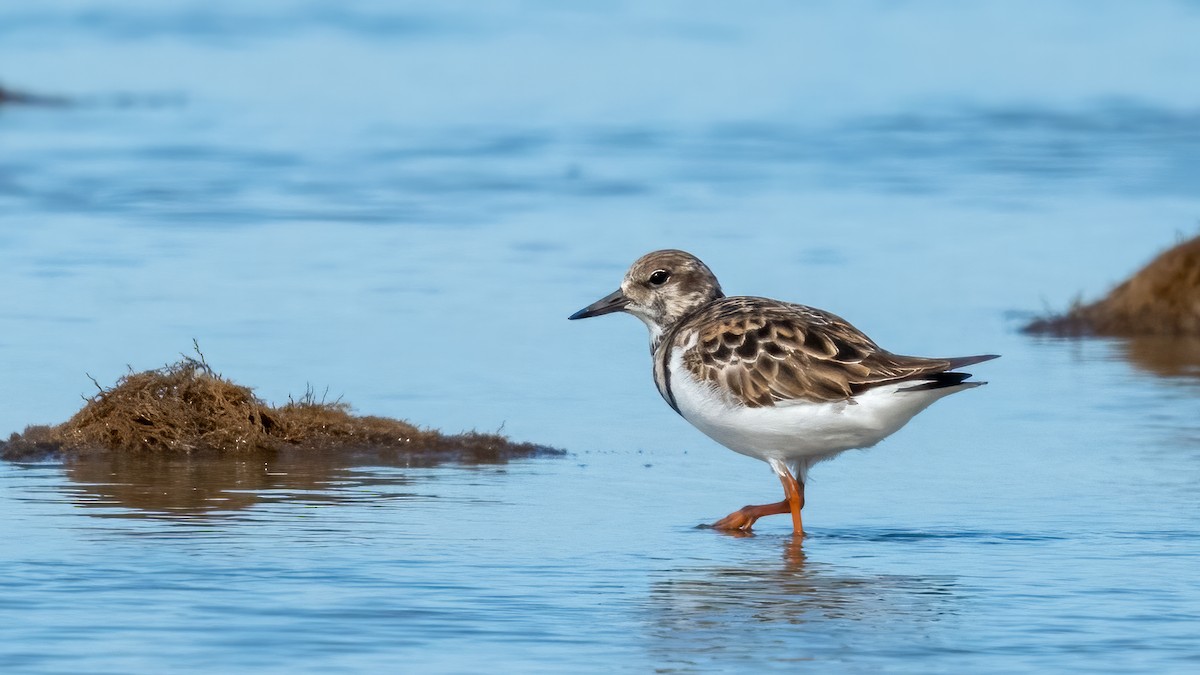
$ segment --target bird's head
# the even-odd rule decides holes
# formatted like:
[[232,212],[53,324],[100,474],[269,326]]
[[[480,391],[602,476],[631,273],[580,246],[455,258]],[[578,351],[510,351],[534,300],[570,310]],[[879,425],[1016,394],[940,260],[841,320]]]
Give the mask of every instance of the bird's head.
[[618,290],[573,314],[568,319],[582,319],[620,311],[627,312],[639,318],[648,326],[654,342],[669,327],[708,303],[724,296],[716,277],[704,263],[694,256],[681,250],[660,250],[646,254],[633,263],[627,272]]

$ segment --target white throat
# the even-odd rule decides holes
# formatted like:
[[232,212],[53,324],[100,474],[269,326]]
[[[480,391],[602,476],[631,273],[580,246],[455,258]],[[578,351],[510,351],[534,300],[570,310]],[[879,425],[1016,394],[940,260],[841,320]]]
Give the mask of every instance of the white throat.
[[649,332],[650,344],[652,354],[662,338],[664,331],[662,327],[658,323],[651,319],[638,314],[633,314],[645,324]]

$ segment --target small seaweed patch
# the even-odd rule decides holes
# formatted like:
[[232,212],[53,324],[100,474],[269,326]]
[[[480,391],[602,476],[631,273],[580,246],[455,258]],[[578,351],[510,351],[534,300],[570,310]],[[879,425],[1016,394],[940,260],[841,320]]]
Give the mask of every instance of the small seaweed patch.
[[1036,319],[1023,328],[1024,332],[1064,337],[1097,336],[1130,337],[1139,336],[1200,337],[1200,237],[1195,237],[1165,251],[1126,281],[1115,288],[1104,298],[1089,304],[1077,301],[1064,313]]
[[205,453],[238,456],[272,453],[289,448],[322,453],[341,452],[420,456],[478,463],[495,463],[512,458],[565,453],[556,449],[528,443],[515,443],[500,435],[474,432],[449,435],[392,418],[353,415],[346,403],[317,401],[310,390],[304,397],[275,408],[258,399],[249,388],[235,383],[214,372],[197,348],[198,358],[187,357],[158,369],[125,375],[112,387],[97,386],[98,390],[73,417],[58,426],[32,426],[0,443],[0,459],[25,460],[48,456],[103,452],[164,456],[175,456]]

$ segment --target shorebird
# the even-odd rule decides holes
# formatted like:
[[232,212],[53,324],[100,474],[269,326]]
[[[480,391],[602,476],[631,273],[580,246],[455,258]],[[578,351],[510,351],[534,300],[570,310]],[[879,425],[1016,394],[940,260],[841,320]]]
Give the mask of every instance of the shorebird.
[[794,532],[803,536],[804,487],[810,467],[848,450],[875,446],[939,398],[985,383],[965,381],[972,375],[956,369],[998,357],[994,355],[934,358],[898,355],[885,350],[844,319],[820,309],[759,297],[726,297],[712,271],[696,257],[681,250],[660,250],[642,256],[629,268],[618,290],[568,317],[573,320],[623,311],[641,319],[649,330],[654,380],[665,402],[692,425],[727,448],[767,462],[783,484],[785,498],[776,503],[743,507],[712,524],[716,529],[749,531],[762,516],[791,513]]

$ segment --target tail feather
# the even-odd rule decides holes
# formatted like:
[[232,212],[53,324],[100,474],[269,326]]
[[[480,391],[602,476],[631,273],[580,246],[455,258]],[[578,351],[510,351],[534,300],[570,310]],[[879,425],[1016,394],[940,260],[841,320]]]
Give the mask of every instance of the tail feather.
[[[961,385],[973,374],[960,372],[941,372],[922,377],[920,381],[912,386],[903,388],[898,390],[904,392],[926,391]],[[987,382],[973,382],[966,385],[969,386],[979,386]]]
[[945,371],[920,376],[916,385],[897,390],[907,392],[934,390],[963,385],[973,387],[983,385],[987,382],[978,382],[964,383],[968,378],[972,377],[972,373],[958,372],[952,372],[955,369],[998,358],[1000,355],[974,355],[976,356],[958,357],[945,359],[949,364],[949,368]]
[[958,357],[943,359],[950,364],[947,370],[952,370],[971,365],[999,358],[1000,355],[989,354],[987,355],[979,355],[963,357]]

